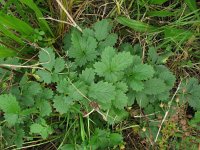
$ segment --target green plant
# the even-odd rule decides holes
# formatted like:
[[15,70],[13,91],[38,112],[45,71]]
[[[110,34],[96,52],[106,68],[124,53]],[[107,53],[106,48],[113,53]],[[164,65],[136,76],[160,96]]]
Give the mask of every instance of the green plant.
[[179,92],[179,96],[178,97],[179,101],[181,104],[184,103],[188,102],[190,107],[191,106],[194,109],[198,111],[200,110],[200,100],[199,102],[200,96],[199,92],[200,90],[200,86],[197,79],[195,78],[190,78],[188,79],[182,83],[181,88]]
[[[4,3],[4,1],[0,1],[1,8],[2,8],[0,12],[0,36],[1,38],[0,43],[1,49],[1,53],[0,57],[4,57],[7,56],[7,57],[15,55],[16,56],[21,56],[19,57],[27,56],[27,54],[31,53],[36,50],[36,49],[31,46],[36,45],[43,46],[41,47],[48,45],[53,42],[53,33],[48,24],[46,20],[42,19],[43,17],[41,10],[32,0],[31,1],[23,0],[17,1],[9,0],[9,2]],[[7,55],[3,54],[7,52]],[[31,15],[32,17],[29,16]],[[10,52],[13,51],[12,53]]]
[[[163,57],[159,56],[155,48],[150,47],[148,51],[148,55],[146,60],[142,59],[136,50],[129,44],[122,44],[119,51],[114,47],[117,41],[117,35],[112,32],[112,21],[104,19],[96,23],[90,28],[86,28],[81,32],[74,29],[64,37],[64,52],[66,57],[57,56],[53,47],[41,48],[38,56],[39,60],[30,62],[26,69],[21,65],[22,61],[15,58],[1,59],[2,67],[10,66],[16,70],[12,73],[24,74],[21,79],[9,74],[9,67],[7,74],[0,68],[0,74],[6,78],[0,86],[2,87],[2,95],[0,95],[0,109],[3,113],[0,121],[1,132],[3,139],[1,142],[3,146],[8,147],[14,144],[18,147],[25,146],[27,141],[33,141],[39,138],[51,141],[57,141],[59,149],[63,149],[67,147],[79,149],[103,149],[116,146],[123,142],[122,137],[119,133],[114,133],[105,129],[127,118],[129,115],[127,111],[127,107],[137,103],[144,115],[154,114],[150,117],[154,119],[164,115],[170,101],[170,92],[174,86],[175,80],[175,76],[163,64]],[[184,91],[184,83],[178,92],[179,99],[187,99],[191,106],[198,110],[198,105],[193,105],[198,103],[199,97],[198,92],[199,86],[196,79],[191,79]],[[156,136],[158,129],[158,122],[147,122],[143,121],[139,127],[150,127],[146,132],[141,131],[141,135],[145,137]],[[41,32],[37,31],[39,36],[37,40],[40,40]],[[70,139],[69,135],[74,135],[74,139]],[[60,135],[60,131],[66,131]]]

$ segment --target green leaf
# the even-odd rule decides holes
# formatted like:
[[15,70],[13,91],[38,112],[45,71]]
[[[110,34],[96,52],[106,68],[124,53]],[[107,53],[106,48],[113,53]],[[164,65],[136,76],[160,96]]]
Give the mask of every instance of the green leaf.
[[128,90],[128,86],[123,82],[119,82],[115,84],[116,89],[116,93],[115,97],[112,101],[112,103],[116,108],[120,109],[124,109],[125,105],[126,107],[128,102],[128,98],[126,94],[126,93]]
[[55,61],[54,68],[54,72],[57,73],[58,73],[64,70],[65,66],[65,61],[61,58],[57,58]]
[[45,116],[49,116],[52,111],[52,109],[50,103],[46,100],[37,100],[36,102],[36,106],[39,110],[39,112],[42,117]]
[[88,92],[89,97],[92,97],[93,98],[98,102],[103,105],[104,105],[111,102],[111,99],[112,101],[115,97],[115,87],[110,83],[101,81],[97,83],[93,83],[89,88],[89,94]]
[[[200,85],[196,85],[198,86],[193,86],[195,87],[191,90],[190,95],[192,95],[193,99],[191,98],[189,102],[189,103],[192,107],[197,108],[198,108],[199,111],[200,109],[200,104],[199,106],[200,102],[200,96],[199,92],[200,88]],[[191,105],[193,102],[197,104],[196,105],[192,105],[194,106]]]
[[72,44],[71,38],[72,40],[71,34],[71,30],[65,34],[63,41],[64,45],[63,49],[66,51],[68,51]]
[[65,79],[63,79],[58,82],[56,87],[58,92],[61,93],[67,94],[69,91],[67,87],[69,86],[69,81],[68,83],[67,79],[63,78]]
[[14,33],[9,30],[8,29],[8,28],[4,26],[4,25],[0,23],[0,30],[3,34],[4,35],[7,37],[8,37],[13,40],[17,42],[18,42],[19,45],[23,45],[24,43],[22,39],[15,35],[15,33]]
[[152,78],[155,72],[152,66],[145,64],[138,64],[140,65],[135,65],[133,69],[133,75],[134,79],[139,80],[146,80]]
[[0,58],[10,57],[15,56],[18,54],[13,50],[11,49],[6,47],[0,46]]
[[17,127],[16,132],[14,136],[14,139],[15,143],[18,148],[22,147],[23,141],[23,139],[25,135],[25,133],[23,129],[18,128]]
[[197,2],[193,0],[184,0],[185,2],[192,11],[193,11],[197,10]]
[[136,55],[134,55],[133,58],[133,63],[134,65],[138,65],[142,63],[142,61],[141,57],[140,57]]
[[155,112],[155,108],[152,104],[148,104],[150,105],[147,105],[144,109],[145,114],[151,114]]
[[53,92],[51,89],[47,88],[45,88],[41,94],[41,97],[44,99],[51,99],[52,98],[54,93]]
[[46,48],[42,49],[39,53],[39,60],[41,64],[42,62],[42,66],[49,70],[50,71],[52,70],[55,63],[55,53],[54,53],[52,48]]
[[117,89],[123,92],[127,92],[128,91],[128,87],[126,83],[124,82],[118,82],[115,84],[116,88]]
[[156,64],[159,59],[159,55],[157,53],[156,49],[154,47],[150,47],[148,51],[148,58],[151,60],[153,64]]
[[109,112],[107,116],[108,116],[107,120],[108,124],[113,125],[122,121],[123,120],[125,120],[128,116],[129,114],[126,110],[122,109],[118,109],[113,107],[112,106],[110,110],[109,108]]
[[35,123],[31,125],[30,128],[30,132],[32,133],[41,135],[43,139],[46,139],[51,133],[52,135],[52,131],[53,132],[51,127],[46,124],[44,125],[37,123]]
[[52,78],[51,80],[52,76],[51,78],[51,73],[47,71],[43,70],[40,70],[36,71],[36,74],[40,76],[40,80],[39,78],[40,81],[45,81],[43,82],[48,84],[51,83]]
[[124,109],[125,106],[127,106],[128,100],[128,96],[127,98],[126,94],[119,90],[116,90],[116,97],[115,98],[112,102],[115,107],[119,109]]
[[117,34],[112,33],[108,35],[105,40],[99,42],[98,47],[98,49],[101,53],[106,47],[110,47],[108,46],[112,47],[116,44],[118,36],[117,35]]
[[88,84],[90,84],[94,82],[95,74],[94,69],[88,68],[86,68],[86,69],[82,71],[82,73],[79,77],[81,80]]
[[153,78],[151,79],[146,81],[144,85],[144,93],[151,95],[154,95],[159,94],[165,91],[166,89],[166,85],[163,80],[162,80],[158,78]]
[[24,93],[30,95],[36,95],[42,92],[42,88],[40,84],[36,82],[33,81],[29,83],[24,87],[27,89],[24,89]]
[[26,5],[31,9],[32,9],[36,16],[40,26],[42,30],[48,32],[53,36],[53,31],[52,33],[51,29],[48,24],[46,20],[44,19],[40,19],[43,18],[44,18],[42,12],[41,13],[41,8],[40,8],[35,4],[33,0],[20,0],[20,2]]
[[6,27],[9,28],[10,28],[17,31],[23,35],[30,35],[34,33],[34,30],[30,25],[23,21],[19,19],[14,16],[9,15],[2,13],[0,13],[0,20],[1,20],[0,24],[1,24]]
[[[76,45],[72,44],[74,45],[69,49],[68,53],[69,57],[74,58],[75,58],[75,62],[78,66],[82,66],[86,64],[86,63],[94,60],[97,56],[97,52],[96,50],[97,46],[97,42],[94,38],[90,36],[91,37],[75,37],[77,36],[73,37],[73,36],[71,37],[75,39],[71,40],[74,42],[72,43],[76,43]],[[74,41],[75,40],[77,41]]]
[[[164,91],[164,92],[157,95],[157,99],[163,102],[168,102],[170,98],[170,92],[168,91]],[[171,88],[170,87],[170,89],[171,89]]]
[[117,70],[115,71],[120,71],[125,70],[125,68],[129,67],[131,65],[133,61],[131,54],[128,52],[121,52],[119,53],[113,57],[111,63],[111,67],[114,67],[111,69]]
[[165,10],[161,10],[159,11],[151,11],[147,13],[149,16],[154,17],[163,17],[174,16],[175,14],[176,13],[169,11]]
[[199,93],[200,89],[200,85],[198,84],[198,80],[195,78],[190,78],[189,80],[183,81],[183,82],[180,89],[180,100],[186,102],[188,102],[190,106],[194,108],[194,109],[199,111],[200,109],[200,95]]
[[171,40],[178,43],[179,42],[185,42],[185,41],[190,39],[194,34],[193,32],[192,34],[192,32],[188,30],[180,29],[169,27],[165,27],[164,29],[165,39],[167,40]]
[[156,67],[156,71],[158,74],[158,78],[163,79],[161,80],[165,80],[164,81],[167,86],[168,90],[172,89],[176,80],[175,76],[171,73],[173,72],[170,72],[168,68],[164,66],[158,66]]
[[191,118],[193,119],[189,122],[192,127],[198,127],[200,125],[198,125],[200,122],[200,111],[199,111],[195,112],[195,114],[194,118]]
[[21,110],[21,109],[18,102],[17,101],[15,97],[10,94],[2,94],[4,95],[0,95],[0,109],[3,110],[4,114],[5,112],[4,116],[9,125],[13,125],[17,123],[18,121],[18,116]]
[[95,129],[95,133],[94,134],[91,138],[89,145],[89,147],[91,147],[93,149],[99,149],[99,148],[103,149],[107,147],[109,143],[109,135],[110,133],[108,131],[99,129]]
[[10,126],[13,126],[19,122],[18,119],[19,121],[19,115],[15,113],[5,113],[4,116],[5,120],[7,121]]
[[62,146],[61,149],[62,150],[75,150],[76,148],[77,147],[73,144],[66,144]]
[[55,96],[53,100],[54,104],[53,105],[57,112],[59,112],[61,115],[65,113],[68,113],[70,108],[73,103],[73,100],[69,97],[63,96],[59,95],[61,96]]
[[148,107],[146,106],[148,105],[150,101],[148,96],[142,92],[138,92],[133,94],[135,94],[135,97],[138,105],[142,108]]
[[113,47],[106,47],[104,51],[102,53],[101,58],[104,63],[105,61],[105,64],[109,64],[112,59],[116,54],[115,50],[116,51]]
[[131,74],[130,75],[128,81],[131,88],[136,91],[142,91],[144,88],[144,83],[141,81],[144,81],[148,79],[152,78],[155,72],[152,66],[145,64],[138,64],[133,67],[133,71],[129,73]]
[[123,138],[121,134],[115,133],[110,133],[109,131],[100,129],[95,129],[95,133],[94,134],[91,138],[89,145],[90,148],[95,150],[97,149],[101,149],[112,148],[110,147],[116,146],[122,143],[123,142]]
[[130,27],[130,28],[136,30],[134,31],[143,32],[153,32],[157,30],[157,28],[150,25],[142,22],[140,21],[135,20],[124,17],[118,17],[117,19],[118,23],[119,23],[125,26]]
[[24,93],[22,96],[22,105],[26,106],[30,106],[29,107],[34,105],[35,101],[33,95],[31,95]]
[[95,35],[94,36],[94,31],[93,30],[89,28],[85,28],[84,30],[83,28],[82,34],[84,37],[88,37],[89,36],[94,37]]
[[81,38],[81,34],[78,30],[74,29],[73,28],[71,35],[71,41],[73,46],[78,49],[82,47],[80,45],[81,41],[80,43]]
[[[23,81],[21,80],[20,86],[22,93],[22,99],[21,103],[26,106],[33,106],[35,101],[34,98],[34,96],[41,95],[42,93],[42,89],[41,85],[37,82],[34,81],[30,82],[25,81],[25,83],[21,82]],[[26,80],[25,77],[24,79]]]
[[184,1],[192,12],[194,12],[198,20],[200,19],[199,12],[198,2],[194,0],[184,0]]
[[121,144],[123,141],[123,136],[121,134],[117,133],[111,133],[110,136],[110,146],[113,146]]
[[106,38],[109,34],[111,27],[109,21],[105,19],[104,19],[100,21],[95,23],[93,27],[94,27],[95,35],[96,39],[99,41],[106,39]]
[[149,0],[150,4],[159,4],[160,5],[166,2],[167,1],[169,0],[150,0],[150,2]]
[[21,115],[24,116],[28,116],[29,115],[38,113],[37,109],[34,107],[35,108],[30,108],[22,110]]
[[[68,92],[69,97],[73,99],[73,100],[80,101],[80,100],[85,101],[85,98],[81,95],[84,94],[82,95],[87,95],[88,91],[88,84],[87,86],[84,82],[80,81],[76,81],[78,82],[74,82],[73,85],[71,83],[69,87],[68,85],[69,94]],[[80,94],[81,93],[83,94]]]
[[132,89],[138,92],[143,90],[144,88],[144,83],[141,81],[133,79],[133,80],[130,81],[129,84]]
[[115,49],[111,47],[107,47],[103,52],[101,56],[101,62],[96,62],[94,65],[95,71],[99,76],[104,77],[108,81],[115,82],[121,79],[123,75],[123,70],[124,70],[132,64],[133,60],[133,59],[129,52],[122,52],[117,54],[115,51]]

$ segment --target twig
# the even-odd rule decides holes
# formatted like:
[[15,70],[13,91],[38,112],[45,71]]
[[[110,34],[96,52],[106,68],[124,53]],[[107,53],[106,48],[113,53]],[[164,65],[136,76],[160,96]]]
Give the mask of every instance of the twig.
[[49,52],[43,48],[40,49],[47,53],[47,54],[49,58],[49,60],[47,62],[39,63],[32,65],[22,65],[24,64],[20,65],[6,64],[0,64],[1,69],[3,67],[9,67],[13,69],[16,68],[27,68],[38,69],[45,70],[45,69],[41,67],[37,67],[40,65],[47,64],[51,62],[51,58]]
[[9,67],[13,69],[16,68],[28,68],[37,69],[46,70],[44,68],[40,67],[37,66],[39,65],[29,65],[27,66],[19,65],[5,64],[0,64],[0,67]]
[[157,111],[157,112],[151,114],[145,115],[133,116],[135,118],[141,118],[145,117],[152,116],[160,112],[161,111]]
[[75,27],[73,23],[72,25],[72,23],[61,20],[55,19],[51,17],[48,17],[44,18],[39,18],[39,19],[52,20],[58,22],[67,24],[72,26]]
[[82,29],[78,26],[69,13],[65,8],[60,1],[61,0],[56,0],[56,1],[58,4],[66,14],[71,22],[72,22],[73,26],[77,28],[78,30],[82,32]]
[[169,103],[168,109],[165,114],[164,118],[163,118],[160,126],[155,139],[154,142],[155,143],[156,143],[161,130],[162,126],[166,119],[169,113],[171,106],[172,103],[178,91],[179,91],[182,80],[181,80],[176,90]]
[[[16,70],[12,70],[8,68],[1,66],[0,67],[0,68],[11,72],[15,72],[14,73],[19,75],[23,75],[24,74]],[[0,81],[1,81],[1,80],[0,79]]]
[[[87,117],[94,112],[96,112],[100,114],[102,116],[105,121],[107,121],[108,116],[114,119],[116,119],[112,117],[107,114],[106,117],[103,112],[102,112],[98,109],[92,109],[92,111],[91,111],[83,116],[83,117]],[[79,94],[90,102],[92,102],[92,100],[90,99],[79,90],[72,82],[69,77],[68,78],[67,76],[68,80],[73,87]]]
[[68,78],[67,76],[68,80],[73,87],[79,94],[90,102],[93,101],[91,100],[80,91],[72,82],[69,77]]

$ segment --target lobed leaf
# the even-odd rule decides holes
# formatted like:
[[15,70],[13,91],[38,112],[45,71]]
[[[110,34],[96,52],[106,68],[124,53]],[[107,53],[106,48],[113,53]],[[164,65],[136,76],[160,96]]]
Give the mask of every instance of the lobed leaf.
[[88,84],[89,84],[93,83],[95,78],[95,74],[94,69],[88,68],[87,68],[81,72],[83,73],[81,74],[80,74],[79,78],[83,81],[87,83]]
[[104,19],[103,20],[96,22],[93,27],[95,32],[95,36],[98,41],[100,41],[106,39],[106,38],[109,34],[109,32],[111,28],[110,29],[110,24],[108,20]]
[[61,115],[65,113],[68,113],[71,106],[73,102],[71,98],[64,96],[61,95],[59,96],[56,95],[53,100],[54,104],[53,105],[57,112],[59,112]]
[[4,95],[0,95],[0,109],[3,110],[4,114],[5,112],[4,116],[9,125],[13,125],[17,123],[18,122],[19,114],[21,111],[21,109],[18,102],[14,96],[10,94],[2,94]]
[[113,100],[115,97],[115,87],[110,83],[101,81],[97,83],[93,83],[89,88],[89,94],[88,92],[89,97],[93,98],[98,102],[101,104],[105,105],[108,104],[108,106],[112,99]]
[[41,65],[50,71],[52,70],[55,63],[55,53],[54,53],[52,48],[44,48],[46,49],[42,49],[39,53],[39,62],[43,64]]
[[144,85],[144,93],[151,95],[154,95],[159,94],[165,91],[166,89],[166,85],[163,80],[162,80],[158,78],[153,78],[151,79],[146,81]]

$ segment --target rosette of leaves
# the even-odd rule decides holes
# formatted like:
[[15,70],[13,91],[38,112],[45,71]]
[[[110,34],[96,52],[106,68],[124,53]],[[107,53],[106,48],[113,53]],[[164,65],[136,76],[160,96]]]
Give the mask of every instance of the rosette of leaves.
[[[61,117],[70,114],[74,115],[77,114],[85,116],[92,115],[88,112],[97,112],[101,121],[103,119],[110,124],[117,123],[129,115],[125,108],[132,105],[136,102],[147,114],[157,111],[160,103],[167,103],[169,100],[170,91],[174,85],[175,77],[167,68],[162,65],[147,63],[143,63],[141,57],[134,53],[132,53],[132,49],[128,46],[130,48],[120,51],[114,47],[117,40],[117,35],[112,32],[112,24],[110,20],[103,20],[96,23],[90,28],[83,29],[83,33],[74,29],[64,38],[64,50],[66,54],[67,58],[58,57],[52,48],[43,48],[39,53],[39,63],[43,69],[34,69],[30,74],[34,77],[34,81],[25,74],[17,87],[13,87],[10,94],[6,93],[0,96],[0,110],[4,112],[3,117],[5,121],[4,129],[16,129],[14,134],[18,132],[21,140],[16,144],[20,147],[23,142],[24,135],[38,135],[45,139],[55,131],[47,120],[50,118],[52,113],[57,114]],[[112,134],[108,134],[105,143],[109,143]],[[7,137],[11,137],[13,134],[12,132],[7,132],[2,135],[10,133]],[[21,126],[25,126],[26,132],[23,132]],[[99,130],[99,137],[101,135]],[[30,117],[33,116],[34,120]]]
[[[113,47],[117,40],[116,35],[111,32],[111,23],[107,20],[103,20],[96,23],[89,29],[88,28],[84,29],[82,33],[76,30],[72,30],[70,35],[66,35],[64,42],[64,48],[69,57],[70,64],[73,64],[72,70],[73,72],[75,67],[77,72],[82,73],[78,79],[85,82],[86,88],[89,91],[83,90],[84,94],[91,100],[96,102],[99,106],[101,110],[107,113],[108,121],[111,123],[118,121],[127,115],[124,109],[126,106],[134,104],[135,99],[139,106],[146,109],[146,113],[155,112],[155,109],[159,109],[159,103],[164,103],[169,101],[170,91],[174,85],[175,79],[174,75],[165,67],[163,65],[151,63],[142,63],[142,60],[140,56],[136,55],[130,45],[126,44],[122,51],[119,51]],[[112,38],[105,38],[112,36]]]
[[195,110],[199,111],[200,109],[200,95],[199,90],[200,92],[200,86],[199,81],[195,78],[188,78],[190,79],[183,80],[183,82],[181,84],[180,89],[178,95],[179,102],[182,104],[188,103],[189,105],[190,106]]

